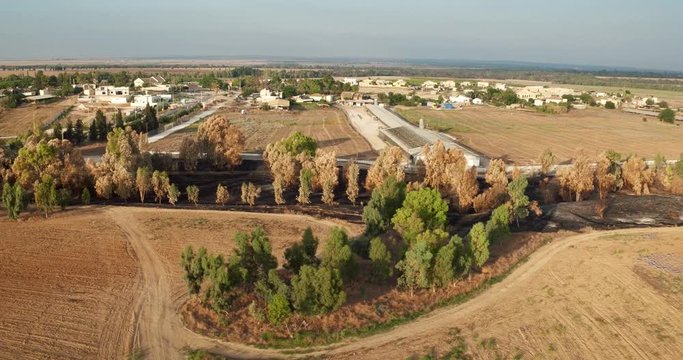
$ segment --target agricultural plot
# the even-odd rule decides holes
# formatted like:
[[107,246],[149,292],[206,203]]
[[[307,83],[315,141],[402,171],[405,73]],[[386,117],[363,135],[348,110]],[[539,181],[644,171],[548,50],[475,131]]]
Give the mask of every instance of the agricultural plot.
[[[276,111],[249,110],[246,114],[241,114],[237,108],[217,111],[217,115],[224,116],[241,129],[246,137],[246,151],[263,151],[268,144],[289,136],[293,131],[299,131],[317,140],[319,148],[336,150],[338,157],[350,157],[355,156],[362,159],[373,158],[377,156],[365,139],[352,128],[342,111],[333,108],[327,109],[321,109],[298,110],[286,112]],[[184,137],[193,135],[197,131],[197,126],[193,126],[169,136],[162,140],[150,145],[149,149],[153,151],[178,151]]]
[[589,109],[572,111],[566,114],[552,115],[533,112],[501,109],[492,107],[468,107],[463,110],[453,111],[407,108],[396,109],[399,113],[410,121],[417,124],[422,117],[428,128],[445,132],[454,136],[465,145],[492,158],[501,158],[509,162],[522,165],[534,163],[543,150],[549,148],[558,156],[561,162],[569,161],[579,147],[593,154],[610,149],[626,154],[637,154],[652,160],[658,152],[670,159],[677,159],[683,151],[683,144],[680,140],[683,135],[683,128],[673,125],[659,122],[655,117],[643,122],[643,117],[614,110]]
[[0,137],[7,136],[15,136],[24,134],[32,128],[34,123],[40,126],[44,125],[54,120],[65,110],[76,103],[74,98],[71,98],[46,104],[26,104],[14,109],[5,109],[0,106]]
[[0,219],[1,262],[0,268],[0,357],[10,359],[82,359],[89,358],[111,359],[124,357],[132,349],[134,301],[141,280],[136,258],[120,231],[109,221],[104,221],[102,210],[81,209],[56,214],[48,219],[31,219],[16,222]]

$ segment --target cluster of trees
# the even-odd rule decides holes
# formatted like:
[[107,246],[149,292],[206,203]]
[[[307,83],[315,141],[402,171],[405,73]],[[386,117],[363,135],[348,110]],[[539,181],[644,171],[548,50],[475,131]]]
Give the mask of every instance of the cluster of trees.
[[6,108],[15,108],[21,105],[24,100],[24,95],[18,90],[13,89],[9,90],[4,90],[3,93],[4,97],[0,98],[0,105]]
[[186,171],[193,171],[197,169],[199,160],[202,156],[211,163],[214,168],[219,169],[233,168],[241,163],[241,152],[243,152],[245,145],[245,137],[238,127],[234,126],[225,117],[219,116],[212,116],[201,124],[195,137],[186,137],[181,144],[180,151],[180,157],[183,161],[183,165]]
[[235,237],[236,247],[227,259],[220,255],[209,254],[203,246],[195,252],[191,246],[186,247],[181,256],[181,265],[184,270],[184,277],[190,294],[198,295],[206,305],[211,306],[216,312],[229,311],[235,300],[241,297],[253,298],[251,294],[256,295],[249,308],[250,314],[258,319],[278,325],[285,321],[292,313],[297,312],[308,315],[318,315],[338,309],[345,302],[344,279],[353,276],[353,258],[346,232],[338,228],[333,229],[320,257],[316,256],[319,241],[310,228],[305,230],[301,241],[293,245],[285,251],[286,262],[283,269],[278,269],[277,259],[273,256],[270,241],[262,228],[257,227],[250,234],[238,233]]
[[378,98],[381,102],[389,104],[391,106],[399,105],[408,106],[415,106],[422,105],[426,104],[426,100],[424,100],[418,96],[413,94],[408,96],[404,94],[389,92],[388,94],[382,93],[378,94]]
[[[336,161],[336,152],[318,149],[315,140],[299,132],[294,132],[287,138],[268,145],[263,155],[272,176],[275,200],[278,205],[286,203],[283,193],[288,188],[298,183],[299,189],[297,200],[300,204],[309,204],[311,193],[319,188],[322,192],[322,201],[329,205],[334,203],[334,190],[339,182],[338,171]],[[349,173],[352,178],[358,179],[358,167],[349,167],[354,173]],[[357,193],[353,186],[349,191],[354,199]]]
[[86,138],[84,131],[85,129],[83,121],[79,118],[75,123],[69,118],[65,127],[62,127],[61,123],[56,123],[53,127],[53,137],[64,140],[68,140],[75,145],[79,145],[83,144]]
[[357,88],[339,81],[334,80],[333,76],[327,75],[321,78],[307,78],[303,79],[285,78],[281,77],[280,74],[274,74],[268,82],[268,88],[274,91],[281,91],[285,99],[296,95],[307,94],[327,94],[338,95],[345,91],[352,91],[357,90]]

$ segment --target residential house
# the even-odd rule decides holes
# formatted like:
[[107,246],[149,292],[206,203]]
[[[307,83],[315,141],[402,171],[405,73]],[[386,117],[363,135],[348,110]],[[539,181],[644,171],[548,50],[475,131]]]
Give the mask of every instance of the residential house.
[[469,81],[464,81],[460,83],[460,86],[465,87],[471,87],[472,85],[473,84]]
[[438,84],[436,82],[429,80],[428,80],[424,82],[423,81],[422,88],[428,90],[432,90],[436,88]]
[[481,105],[483,104],[483,100],[479,98],[476,98],[472,100],[472,104],[477,105]]
[[505,83],[496,83],[494,86],[494,88],[498,90],[504,91],[508,88],[507,87]]
[[480,82],[477,82],[477,87],[482,88],[488,88],[490,86],[489,82],[482,81],[478,81]]
[[355,78],[343,78],[341,82],[345,84],[348,84],[352,86],[358,85],[358,80]]
[[456,104],[467,104],[471,102],[471,99],[468,97],[463,95],[460,95],[456,96],[450,96],[449,99],[450,102]]
[[289,100],[276,98],[269,101],[267,103],[270,108],[280,110],[289,110],[290,106],[290,102]]
[[449,80],[445,81],[442,81],[440,85],[441,85],[442,88],[447,89],[452,89],[456,88],[456,84],[455,81]]
[[401,79],[398,80],[393,83],[394,88],[395,87],[405,87],[407,86],[407,82],[405,80]]
[[544,100],[539,99],[535,99],[534,102],[534,106],[539,107],[543,106],[545,102],[544,101]]

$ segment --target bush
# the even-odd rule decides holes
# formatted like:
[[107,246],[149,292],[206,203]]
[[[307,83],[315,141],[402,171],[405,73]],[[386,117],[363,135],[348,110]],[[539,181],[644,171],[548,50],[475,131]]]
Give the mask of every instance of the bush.
[[389,228],[390,222],[397,209],[401,207],[406,195],[406,184],[402,181],[398,181],[393,177],[389,177],[378,187],[373,190],[371,198],[363,211],[363,220],[366,226],[365,233],[370,236],[374,236],[386,232]]
[[187,196],[189,201],[193,203],[196,207],[199,200],[199,188],[195,185],[190,185],[186,187]]
[[605,109],[616,109],[616,107],[615,103],[611,101],[607,101],[605,104]]
[[429,246],[425,240],[418,240],[408,250],[405,255],[404,259],[399,262],[396,266],[402,273],[398,280],[398,285],[409,290],[412,297],[415,289],[430,287],[431,283],[430,271],[433,255],[430,250]]
[[490,255],[489,250],[489,240],[483,223],[478,223],[473,226],[468,235],[468,252],[472,259],[474,265],[478,270],[484,265],[489,258]]
[[455,278],[455,262],[457,254],[456,244],[454,241],[450,241],[449,243],[441,247],[438,251],[434,262],[433,271],[433,284],[439,287],[443,287],[449,284]]
[[17,219],[24,208],[24,199],[25,195],[24,190],[18,182],[13,185],[8,184],[10,183],[5,182],[3,186],[2,199],[4,205],[8,212],[8,217],[13,220]]
[[180,192],[175,184],[171,184],[168,188],[167,196],[168,198],[169,203],[175,206],[178,200],[180,193]]
[[270,270],[277,268],[277,260],[272,254],[272,248],[269,240],[262,227],[256,227],[250,234],[238,233],[235,237],[237,248],[235,252],[238,257],[241,267],[246,269],[247,279],[253,281],[266,278]]
[[667,109],[664,109],[659,113],[658,118],[662,121],[673,124],[675,120],[676,116],[675,112],[671,109],[669,108],[665,108]]
[[340,270],[325,267],[321,267],[317,269],[308,265],[301,266],[300,273],[292,278],[292,303],[294,308],[303,313],[309,315],[314,315],[321,314],[338,309],[346,301],[346,295],[343,289],[343,283]]
[[372,275],[375,280],[380,281],[387,279],[393,275],[393,267],[391,254],[382,240],[378,236],[370,241],[369,257],[372,262]]

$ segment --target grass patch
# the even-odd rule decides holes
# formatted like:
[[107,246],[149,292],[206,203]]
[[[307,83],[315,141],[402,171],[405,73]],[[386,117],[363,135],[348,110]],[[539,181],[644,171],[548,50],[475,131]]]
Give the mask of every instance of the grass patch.
[[228,358],[226,358],[218,355],[212,354],[205,350],[185,348],[183,351],[185,355],[185,359],[190,360],[223,360]]

